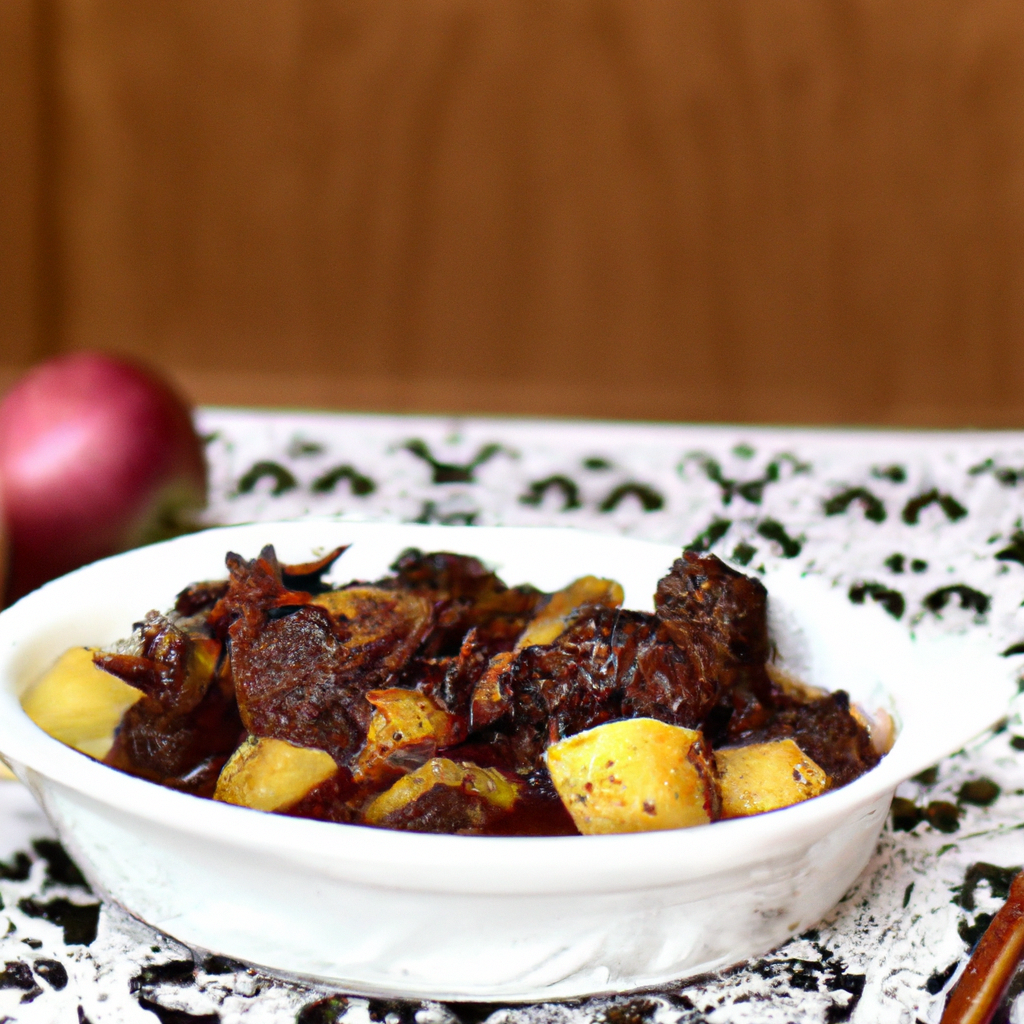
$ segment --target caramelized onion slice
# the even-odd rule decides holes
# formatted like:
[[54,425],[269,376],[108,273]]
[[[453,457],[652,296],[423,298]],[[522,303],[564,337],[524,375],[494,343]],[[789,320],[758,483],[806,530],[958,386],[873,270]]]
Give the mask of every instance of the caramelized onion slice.
[[359,647],[387,640],[398,632],[410,638],[407,644],[398,646],[394,660],[396,669],[416,647],[429,630],[432,618],[432,604],[424,597],[407,591],[389,590],[372,586],[355,586],[315,595],[309,603],[325,608],[332,617],[346,621],[348,630],[347,644]]
[[420,766],[435,755],[439,747],[444,746],[452,734],[453,718],[431,698],[415,690],[390,688],[367,692],[366,699],[375,709],[368,728],[367,737],[353,773],[357,782],[367,779],[386,779]]
[[530,622],[516,644],[518,650],[529,646],[550,644],[563,632],[569,619],[578,609],[587,605],[600,605],[612,608],[621,607],[625,595],[620,584],[615,581],[591,576],[583,576],[561,590],[552,594],[551,598]]

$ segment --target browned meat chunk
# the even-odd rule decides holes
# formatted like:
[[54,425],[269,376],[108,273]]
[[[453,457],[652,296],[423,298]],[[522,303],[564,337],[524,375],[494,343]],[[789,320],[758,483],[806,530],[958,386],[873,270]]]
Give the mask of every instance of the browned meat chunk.
[[138,627],[142,653],[138,656],[115,654],[97,654],[94,659],[97,665],[141,690],[168,711],[186,713],[197,706],[209,687],[218,667],[222,646],[218,640],[183,631],[159,614],[152,611]]
[[767,626],[767,593],[762,583],[727,566],[714,555],[703,556],[687,550],[658,585],[655,597],[657,613],[672,640],[697,660],[702,678],[726,690],[747,670],[761,671],[770,654]]
[[[488,673],[493,661],[507,664],[512,658],[511,649],[520,631],[518,623],[508,623],[503,629],[493,622],[487,630],[475,626],[467,633],[456,658],[450,659],[445,674],[438,682],[419,687],[438,698],[449,711],[459,719],[463,736],[468,732],[474,695],[483,677]],[[480,722],[478,713],[474,713],[479,724],[489,725],[489,721]]]
[[363,812],[364,822],[377,826],[410,831],[480,834],[496,821],[509,814],[519,801],[523,786],[520,781],[497,768],[482,768],[469,762],[455,762],[447,758],[435,758],[400,779],[370,802]]
[[537,609],[549,596],[529,586],[510,588],[476,558],[444,552],[427,554],[411,548],[403,553],[392,567],[396,575],[382,581],[379,585],[404,589],[426,597],[434,606],[434,627],[421,652],[426,658],[457,655],[468,631],[476,628],[482,641],[491,642],[492,633],[499,644],[511,638],[509,649]]
[[221,642],[204,636],[185,632],[162,617],[151,613],[140,627],[141,655],[97,654],[96,664],[146,693],[125,714],[105,763],[130,773],[203,795],[211,795],[221,766],[240,741],[243,732],[226,663],[221,657]]
[[686,728],[696,728],[713,707],[721,686],[720,681],[701,673],[699,661],[692,652],[674,643],[665,625],[661,622],[653,632],[638,638],[635,660],[622,675],[622,717],[648,717]]
[[105,763],[128,773],[203,796],[212,796],[220,770],[245,734],[233,698],[218,686],[211,688],[198,706],[186,715],[165,711],[159,703],[147,697],[137,702],[126,712]]
[[362,746],[373,709],[363,696],[370,690],[385,688],[422,642],[432,624],[431,608],[427,601],[375,588],[354,588],[311,597],[308,592],[288,591],[271,547],[250,563],[235,555],[229,555],[230,587],[210,618],[228,622],[231,666],[241,718],[251,735],[272,737],[327,751],[340,763],[346,763]]
[[690,652],[676,645],[654,615],[592,606],[583,610],[578,618],[550,645],[527,647],[481,680],[473,705],[473,728],[509,719],[518,771],[534,769],[547,744],[620,717],[646,716],[689,728],[697,727],[715,703],[719,692],[715,682],[702,677]]
[[228,580],[198,582],[190,585],[180,592],[176,597],[175,610],[179,615],[189,617],[211,610],[216,603],[223,597],[228,588]]
[[833,788],[845,785],[876,765],[881,758],[872,745],[868,731],[851,715],[849,697],[844,691],[836,691],[806,702],[778,693],[762,727],[748,729],[735,729],[729,732],[729,742],[733,744],[759,743],[789,737],[831,777]]

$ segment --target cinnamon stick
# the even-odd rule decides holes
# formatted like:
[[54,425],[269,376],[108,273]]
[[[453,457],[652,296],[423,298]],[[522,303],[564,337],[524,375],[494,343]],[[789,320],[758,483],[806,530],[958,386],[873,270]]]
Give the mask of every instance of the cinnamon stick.
[[1024,954],[1024,871],[1016,876],[1011,884],[1008,899],[992,921],[979,942],[964,971],[951,993],[941,1020],[941,1024],[988,1024],[998,1008]]

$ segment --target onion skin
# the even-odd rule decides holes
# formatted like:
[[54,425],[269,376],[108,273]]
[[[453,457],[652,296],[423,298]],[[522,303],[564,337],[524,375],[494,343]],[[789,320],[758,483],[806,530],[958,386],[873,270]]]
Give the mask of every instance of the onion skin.
[[164,381],[137,364],[102,353],[83,352],[57,357],[30,370],[0,402],[0,479],[10,554],[6,596],[9,603],[48,580],[103,557],[181,532],[189,515],[205,506],[206,470],[203,445],[194,428],[188,406]]

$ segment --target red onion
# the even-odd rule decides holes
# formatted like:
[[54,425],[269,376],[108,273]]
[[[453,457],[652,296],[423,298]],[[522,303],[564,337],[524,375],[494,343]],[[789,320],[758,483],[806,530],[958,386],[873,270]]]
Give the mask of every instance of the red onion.
[[7,597],[11,601],[48,580],[94,560],[180,532],[187,515],[206,504],[206,468],[202,443],[192,424],[189,408],[163,380],[136,364],[104,354],[85,352],[57,357],[29,371],[0,402],[0,480],[10,551]]

